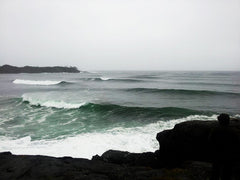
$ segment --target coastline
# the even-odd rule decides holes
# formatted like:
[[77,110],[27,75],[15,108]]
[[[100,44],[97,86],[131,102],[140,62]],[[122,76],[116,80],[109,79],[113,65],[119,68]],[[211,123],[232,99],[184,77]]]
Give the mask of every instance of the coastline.
[[[42,179],[83,179],[94,180],[98,179],[105,180],[110,180],[108,179],[116,180],[127,179],[125,180],[140,179],[170,179],[168,178],[177,179],[184,179],[189,180],[193,178],[201,180],[206,179],[209,175],[210,167],[210,163],[196,162],[188,162],[183,166],[170,169],[168,168],[156,168],[150,166],[146,164],[139,165],[121,164],[106,162],[99,160],[89,160],[80,158],[76,158],[66,157],[56,158],[47,156],[43,156],[35,155],[37,156],[25,155],[13,155],[9,152],[0,153],[0,176],[2,180],[19,179],[31,179],[35,180]],[[199,177],[197,173],[206,174],[203,176]]]
[[[101,156],[96,155],[90,160],[81,158],[63,157],[57,158],[48,156],[32,155],[13,155],[9,152],[0,153],[0,175],[1,179],[85,179],[138,179],[193,179],[200,180],[209,179],[211,172],[211,158],[209,155],[209,151],[204,151],[204,149],[209,149],[207,142],[203,139],[208,137],[209,131],[217,125],[217,121],[188,121],[177,124],[173,129],[163,131],[157,134],[157,139],[161,145],[161,149],[154,152],[136,153],[132,153],[124,151],[110,150],[106,152]],[[233,174],[236,179],[240,179],[240,162],[236,156],[237,161],[233,170]],[[230,126],[238,131],[238,135],[240,135],[240,119],[232,119]],[[189,145],[193,148],[189,152]],[[193,135],[187,137],[189,133]]]
[[30,66],[19,67],[8,65],[2,65],[4,66],[0,66],[0,74],[11,74],[28,73],[80,73],[80,71],[76,68],[78,67],[71,67],[55,66],[51,67],[51,66],[44,67],[40,67]]

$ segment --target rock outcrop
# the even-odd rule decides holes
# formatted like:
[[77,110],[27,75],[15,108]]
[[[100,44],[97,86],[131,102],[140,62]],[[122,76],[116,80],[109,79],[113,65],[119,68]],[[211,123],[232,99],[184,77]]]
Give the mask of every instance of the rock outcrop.
[[[209,141],[209,135],[212,129],[218,126],[218,121],[188,121],[181,123],[177,124],[173,129],[163,131],[157,134],[157,139],[160,145],[159,156],[160,161],[166,166],[176,166],[187,160],[211,162],[211,149]],[[238,135],[240,140],[240,120],[235,119],[230,121],[230,128]]]
[[2,65],[4,66],[0,66],[0,73],[4,74],[17,73],[63,73],[61,72],[70,73],[79,73],[80,71],[75,67],[63,67],[59,66],[49,67],[37,67],[29,66],[19,67],[8,65]]
[[[160,169],[156,168],[152,168],[148,166],[144,165],[139,166],[133,165],[113,163],[107,162],[100,160],[89,160],[85,159],[77,158],[66,157],[58,158],[43,156],[17,155],[13,155],[9,152],[0,153],[0,180],[43,180],[47,179],[56,180],[121,180],[145,180],[152,179],[165,180],[169,179],[180,180],[193,180],[191,179],[200,180],[207,180],[211,168],[210,164],[199,162],[188,162],[182,167],[171,169],[162,168]],[[117,152],[112,151],[111,153],[115,153],[120,153],[119,151]],[[106,158],[107,154],[112,156],[108,153],[104,155]],[[123,152],[124,155],[127,152]],[[198,176],[200,172],[201,176]]]

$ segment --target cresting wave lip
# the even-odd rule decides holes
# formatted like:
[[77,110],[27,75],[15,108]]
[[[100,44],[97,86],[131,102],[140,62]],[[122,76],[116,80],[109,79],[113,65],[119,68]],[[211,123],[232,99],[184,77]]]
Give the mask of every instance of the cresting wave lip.
[[39,103],[36,102],[36,103],[31,102],[27,100],[24,100],[24,102],[30,103],[32,105],[37,106],[41,106],[54,108],[63,109],[77,109],[86,104],[84,103],[73,104],[71,103],[67,103],[63,101],[55,102],[57,101],[50,101]]
[[22,101],[25,102],[29,103],[30,104],[35,106],[48,107],[52,108],[67,109],[76,109],[86,104],[85,102],[79,103],[73,103],[65,102],[61,100],[62,101],[47,100],[43,100],[35,98],[32,98],[32,97],[25,94],[23,94],[22,97]]
[[97,78],[86,78],[83,80],[90,81],[104,81],[119,82],[144,82],[144,80],[135,79],[125,78],[112,78],[104,77],[101,77]]
[[100,77],[101,80],[106,81],[111,79],[112,78],[104,77]]
[[31,85],[38,85],[47,86],[52,85],[65,84],[69,84],[72,82],[63,81],[59,81],[45,80],[41,81],[43,80],[27,80],[21,79],[17,79],[13,81],[14,84],[18,84]]
[[230,95],[239,95],[240,97],[240,93],[226,92],[213,91],[203,90],[196,90],[178,89],[167,89],[149,88],[133,88],[131,89],[125,89],[123,90],[129,92],[146,93],[158,93],[177,94],[194,95],[225,95],[223,94]]

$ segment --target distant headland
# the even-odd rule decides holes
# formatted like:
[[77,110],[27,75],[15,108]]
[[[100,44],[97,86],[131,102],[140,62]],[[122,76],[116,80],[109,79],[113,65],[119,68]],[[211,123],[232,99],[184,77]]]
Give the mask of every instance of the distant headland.
[[76,68],[78,67],[64,67],[60,66],[46,67],[39,67],[29,66],[19,67],[8,65],[2,65],[4,66],[0,66],[0,74],[7,74],[24,73],[63,73],[61,72],[70,73],[77,73],[81,72]]

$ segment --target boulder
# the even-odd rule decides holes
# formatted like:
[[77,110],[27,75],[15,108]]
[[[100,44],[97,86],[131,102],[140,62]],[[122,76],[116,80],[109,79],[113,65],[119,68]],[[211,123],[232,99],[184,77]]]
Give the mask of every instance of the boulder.
[[[211,160],[211,149],[210,144],[208,139],[209,135],[213,128],[218,126],[218,121],[187,121],[175,125],[174,129],[163,131],[157,134],[157,139],[160,145],[159,154],[159,158],[162,163],[166,166],[176,166],[187,160],[199,161],[203,161],[210,162]],[[234,130],[240,138],[240,120],[235,119],[230,121],[230,128]]]
[[92,160],[98,160],[110,163],[120,164],[124,164],[134,166],[146,166],[155,168],[159,166],[159,162],[158,162],[156,154],[152,152],[136,153],[131,153],[126,151],[112,150],[108,150],[101,155],[103,156],[99,156],[97,155],[92,158]]

